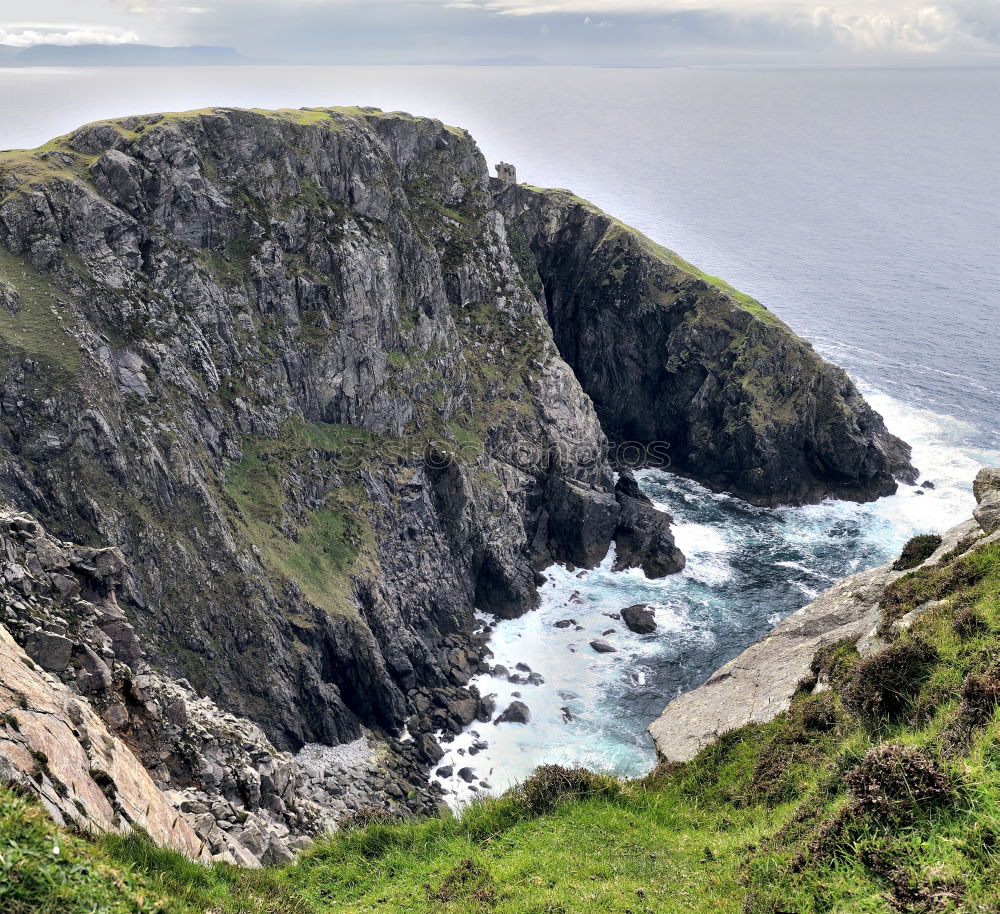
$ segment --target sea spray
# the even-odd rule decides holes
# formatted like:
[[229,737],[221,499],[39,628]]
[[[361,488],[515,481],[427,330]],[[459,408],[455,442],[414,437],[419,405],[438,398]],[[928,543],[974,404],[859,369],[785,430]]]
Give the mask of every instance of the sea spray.
[[[638,477],[646,494],[675,518],[675,536],[689,562],[681,574],[650,581],[639,572],[612,573],[613,551],[596,569],[584,571],[555,566],[546,570],[539,609],[512,621],[480,617],[491,629],[492,663],[509,671],[479,676],[473,681],[482,693],[495,695],[498,715],[514,700],[524,701],[532,713],[530,723],[475,723],[446,747],[446,758],[436,767],[452,774],[438,779],[454,806],[482,793],[501,791],[526,777],[539,763],[578,765],[626,776],[643,775],[655,764],[655,754],[645,729],[671,698],[702,683],[715,669],[840,578],[891,559],[913,533],[946,529],[972,513],[971,479],[979,465],[998,462],[1000,455],[975,447],[975,430],[961,421],[907,405],[870,389],[866,394],[892,427],[914,446],[914,462],[934,488],[901,487],[897,495],[864,505],[833,501],[797,508],[762,509],[708,490],[692,481],[658,471],[644,471]],[[635,635],[614,615],[635,602],[651,605],[658,628],[651,635]],[[590,643],[605,640],[616,651],[598,654]],[[529,683],[520,663],[545,680],[540,684]]]

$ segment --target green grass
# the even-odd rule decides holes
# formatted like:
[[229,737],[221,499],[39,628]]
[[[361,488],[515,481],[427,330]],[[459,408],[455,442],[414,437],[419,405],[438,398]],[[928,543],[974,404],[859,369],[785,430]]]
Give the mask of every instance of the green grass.
[[6,787],[0,787],[0,910],[6,914],[152,914],[182,910],[167,894],[160,895],[148,880],[109,856],[107,848],[57,828],[36,803]]
[[245,283],[250,273],[251,258],[255,252],[255,247],[253,243],[248,237],[242,235],[235,238],[221,251],[206,250],[197,252],[214,276],[223,284],[233,286]]
[[300,464],[310,464],[314,458],[335,461],[340,458],[349,460],[368,444],[366,435],[358,428],[292,420],[285,424],[276,438],[252,437],[244,440],[244,458],[229,470],[225,488],[236,508],[236,521],[247,541],[255,546],[275,574],[294,580],[311,603],[334,614],[355,613],[351,603],[351,577],[361,556],[371,548],[374,536],[362,509],[364,502],[359,490],[349,487],[331,489],[323,506],[294,515],[288,513],[286,484]]
[[[582,772],[545,770],[513,793],[474,805],[459,817],[372,826],[325,837],[291,866],[252,872],[224,866],[199,867],[137,835],[90,840],[54,829],[35,805],[0,787],[0,913],[150,911],[279,914],[294,912],[452,912],[456,914],[567,914],[611,912],[780,912],[997,911],[995,886],[1000,882],[1000,653],[1000,544],[930,569],[916,569],[889,588],[883,605],[890,622],[929,601],[940,601],[880,659],[861,660],[852,644],[835,645],[816,659],[816,670],[833,688],[815,696],[803,689],[786,715],[727,735],[687,765],[663,767],[647,778],[625,782]],[[224,492],[234,526],[276,577],[295,581],[309,601],[331,613],[351,613],[352,578],[373,572],[372,509],[348,467],[384,459],[380,443],[356,427],[292,420],[270,437],[245,438],[243,459],[229,468]],[[487,437],[524,418],[532,405],[516,395],[541,353],[530,315],[518,325],[486,301],[462,307],[461,334],[488,351],[506,354],[469,366],[473,409],[443,420],[431,355],[392,351],[388,359],[399,370],[427,365],[428,404],[418,419],[424,435],[440,434],[472,463]],[[0,249],[0,271],[21,291],[21,311],[0,313],[4,343],[66,373],[75,363],[62,351],[56,288]],[[715,282],[673,254],[617,222],[611,227],[687,273]],[[249,250],[235,244],[213,266],[237,279]],[[456,210],[455,259],[461,259],[461,231],[476,220]],[[246,385],[228,378],[221,397],[246,396]],[[919,776],[947,784],[937,794],[920,790]],[[868,753],[883,746],[890,768]],[[315,491],[318,480],[331,480],[328,491]],[[322,114],[301,115],[316,124]]]
[[[0,911],[151,910],[135,901],[137,891],[169,900],[169,911],[226,914],[354,914],[377,911],[393,914],[607,914],[758,912],[997,912],[1000,875],[1000,544],[992,544],[944,568],[932,591],[944,599],[893,645],[898,652],[929,644],[933,659],[899,700],[882,704],[884,715],[852,713],[853,694],[872,694],[889,686],[876,665],[860,660],[852,644],[837,644],[818,655],[814,671],[828,676],[833,688],[815,695],[803,687],[789,712],[772,721],[728,734],[689,763],[662,767],[642,780],[621,781],[587,772],[545,767],[513,792],[472,805],[460,816],[344,831],[321,840],[292,865],[258,871],[196,866],[138,836],[107,838],[91,843],[66,837],[63,859],[70,890],[42,880],[32,892],[50,907],[0,907]],[[32,845],[43,874],[54,865],[43,853],[55,830],[21,800],[3,817],[0,856],[9,835],[34,830],[47,836]],[[926,575],[918,571],[902,579],[895,600],[914,608],[926,596]],[[112,872],[123,889],[117,907],[102,908],[93,900],[101,889],[93,874]],[[63,908],[48,900],[48,892],[71,892]]]
[[[0,347],[8,353],[19,352],[41,362],[51,374],[49,380],[63,379],[74,374],[79,364],[79,346],[75,339],[67,330],[70,321],[61,321],[57,315],[63,310],[60,306],[60,292],[49,277],[37,273],[28,261],[15,257],[0,243],[0,282],[16,291],[19,302],[18,312],[13,313],[0,305]],[[65,309],[71,315],[71,309]]]

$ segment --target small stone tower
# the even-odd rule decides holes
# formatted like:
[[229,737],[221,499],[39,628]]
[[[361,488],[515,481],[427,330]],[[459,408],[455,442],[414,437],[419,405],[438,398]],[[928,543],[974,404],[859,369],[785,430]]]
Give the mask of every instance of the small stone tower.
[[517,184],[516,170],[515,166],[504,162],[500,162],[496,166],[497,175],[498,179],[506,183],[513,184]]

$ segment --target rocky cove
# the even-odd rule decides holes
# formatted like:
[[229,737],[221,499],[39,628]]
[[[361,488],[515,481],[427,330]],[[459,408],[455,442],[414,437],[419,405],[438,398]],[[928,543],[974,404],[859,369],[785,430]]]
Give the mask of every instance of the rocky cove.
[[[895,496],[864,505],[833,501],[814,506],[764,509],[709,491],[692,481],[652,469],[636,475],[649,498],[674,516],[673,532],[688,561],[682,573],[653,581],[633,572],[615,572],[612,554],[592,571],[557,565],[546,570],[539,609],[515,620],[484,619],[490,626],[491,672],[475,676],[472,683],[502,711],[515,699],[528,705],[530,722],[487,727],[476,721],[445,748],[440,781],[449,803],[457,807],[487,791],[498,793],[524,782],[539,763],[578,767],[630,778],[642,777],[657,765],[657,748],[646,729],[670,698],[695,690],[759,638],[766,638],[783,619],[818,599],[846,573],[892,562],[908,538],[930,529],[945,531],[967,518],[974,502],[966,487],[977,468],[972,455],[956,464],[954,444],[929,440],[937,432],[929,415],[893,414],[894,405],[886,401],[887,414],[912,431],[915,458],[935,481],[934,488],[904,488]],[[760,668],[786,669],[775,647],[751,656]],[[697,714],[689,714],[680,726],[691,740],[700,733]],[[751,700],[752,689],[725,698],[737,710]],[[596,652],[593,641],[611,645],[613,652]],[[464,769],[475,778],[469,784],[457,776]]]
[[[844,372],[825,362],[770,312],[571,194],[496,182],[469,134],[435,121],[365,108],[262,112],[220,109],[179,115],[147,115],[90,125],[34,151],[0,153],[0,343],[3,353],[0,494],[5,500],[3,578],[9,665],[31,672],[31,683],[5,683],[4,777],[37,792],[54,817],[108,829],[137,824],[187,853],[250,864],[285,860],[311,837],[342,822],[433,813],[443,800],[427,773],[442,760],[441,740],[503,713],[472,681],[492,667],[477,611],[503,621],[535,610],[547,567],[595,568],[606,561],[645,580],[663,580],[685,568],[668,516],[637,486],[631,467],[607,459],[631,442],[645,455],[666,444],[674,471],[753,505],[810,504],[831,496],[869,502],[916,480],[908,446],[890,433]],[[31,695],[45,693],[63,711],[60,732],[33,733]],[[181,812],[184,827],[148,811],[165,803]]]

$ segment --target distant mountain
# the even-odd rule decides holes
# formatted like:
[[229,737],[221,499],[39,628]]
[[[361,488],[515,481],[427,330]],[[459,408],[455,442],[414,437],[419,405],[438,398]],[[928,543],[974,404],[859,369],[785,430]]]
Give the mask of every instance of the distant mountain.
[[459,65],[470,66],[507,66],[511,67],[526,66],[548,66],[547,62],[536,57],[525,55],[509,55],[509,56],[489,58],[482,58],[459,62]]
[[205,46],[168,47],[134,44],[109,46],[97,45],[59,46],[42,44],[22,49],[0,44],[0,67],[146,66],[222,66],[264,64],[273,62],[243,56],[233,48]]

